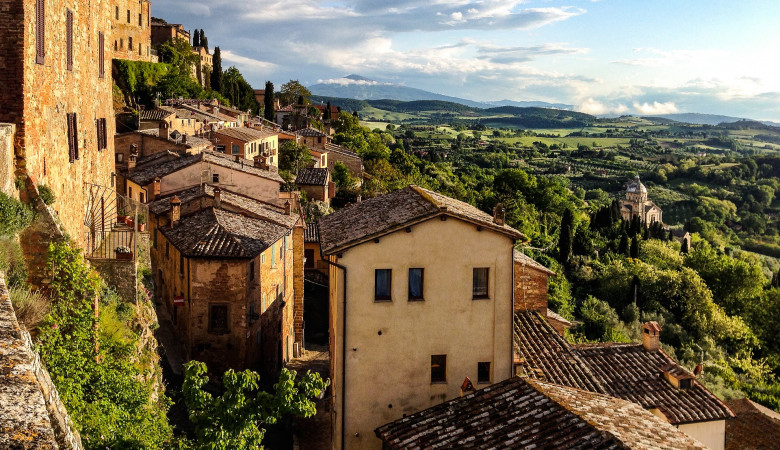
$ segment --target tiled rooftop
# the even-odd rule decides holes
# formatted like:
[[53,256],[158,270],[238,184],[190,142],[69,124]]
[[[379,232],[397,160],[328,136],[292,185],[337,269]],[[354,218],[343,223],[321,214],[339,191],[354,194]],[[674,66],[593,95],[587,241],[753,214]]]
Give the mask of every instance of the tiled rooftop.
[[282,183],[285,181],[274,171],[266,170],[254,167],[254,163],[243,159],[237,163],[234,158],[220,153],[209,151],[204,152],[192,155],[181,155],[177,158],[160,164],[144,164],[128,171],[125,177],[138,184],[144,186],[148,185],[157,177],[163,177],[189,166],[195,164],[202,162],[206,162],[227,168],[255,175]]
[[319,243],[319,235],[317,225],[314,221],[313,223],[307,223],[304,232],[304,242],[311,243]]
[[168,225],[159,229],[171,243],[175,247],[187,257],[240,258],[254,258],[288,233],[291,227],[282,226],[266,220],[254,218],[221,209],[209,208],[184,217],[172,228]]
[[645,449],[682,449],[705,448],[704,446],[635,404],[608,396],[538,381],[533,381],[515,377],[411,415],[377,428],[375,432],[388,449],[424,449],[447,448],[490,449],[514,448],[575,449],[620,449],[624,448]]
[[514,261],[522,264],[523,265],[529,266],[546,273],[549,275],[556,275],[553,271],[536,261],[532,258],[517,250],[514,250],[513,255]]
[[277,135],[279,133],[269,130],[263,130],[252,128],[239,127],[241,128],[224,128],[214,131],[214,134],[222,135],[249,142],[263,139]]
[[736,418],[726,421],[726,450],[745,450],[772,449],[777,447],[780,442],[780,414],[746,399],[738,399],[725,402],[735,414]]
[[361,158],[358,154],[351,150],[343,146],[331,143],[325,143],[324,146],[325,150],[332,152],[338,153],[356,158]]
[[[213,145],[209,140],[195,136],[187,135],[186,143],[181,142],[181,140],[177,141],[177,143],[188,146],[192,148],[205,147],[212,147]],[[148,129],[139,131],[139,132],[150,136],[159,137],[159,128]],[[174,140],[169,138],[170,142]]]
[[358,203],[321,218],[319,222],[320,240],[324,254],[330,254],[361,242],[396,230],[408,225],[442,215],[459,218],[507,235],[515,239],[524,238],[521,233],[507,225],[498,225],[493,222],[493,217],[468,204],[417,186],[411,185],[405,188]]
[[175,110],[167,107],[159,107],[149,110],[140,110],[140,120],[145,121],[161,121],[170,116],[175,114]]
[[328,184],[329,178],[329,170],[326,168],[320,168],[308,167],[300,169],[296,178],[295,183],[299,185],[308,185],[323,186]]
[[295,133],[301,136],[308,137],[327,137],[328,135],[316,129],[311,127],[307,127],[299,130],[296,130]]

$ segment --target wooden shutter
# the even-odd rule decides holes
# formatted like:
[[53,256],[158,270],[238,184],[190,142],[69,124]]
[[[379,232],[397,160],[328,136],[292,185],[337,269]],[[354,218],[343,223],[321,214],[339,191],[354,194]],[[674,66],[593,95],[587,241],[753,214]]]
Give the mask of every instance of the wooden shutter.
[[105,73],[104,48],[104,36],[103,32],[98,32],[98,39],[99,55],[98,59],[99,69],[99,78],[104,78]]
[[77,142],[75,122],[76,120],[75,113],[68,113],[66,117],[67,117],[67,132],[68,140],[69,162],[72,163],[77,159],[76,154]]
[[66,16],[66,48],[67,70],[72,71],[73,69],[73,12],[67,9]]
[[45,64],[45,0],[36,0],[36,64]]
[[99,152],[107,148],[107,142],[106,121],[105,117],[104,118],[96,119],[97,139],[97,146]]

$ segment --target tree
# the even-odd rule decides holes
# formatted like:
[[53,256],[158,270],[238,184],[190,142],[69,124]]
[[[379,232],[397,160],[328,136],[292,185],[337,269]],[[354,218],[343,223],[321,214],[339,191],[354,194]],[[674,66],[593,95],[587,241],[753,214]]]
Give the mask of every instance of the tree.
[[208,53],[208,42],[207,38],[203,29],[200,29],[199,34],[199,40],[200,46],[204,48],[207,53]]
[[571,258],[574,229],[574,221],[573,214],[570,208],[567,208],[564,212],[561,221],[559,244],[559,260],[563,265]]
[[279,153],[279,169],[282,171],[286,170],[291,171],[297,174],[300,169],[309,165],[313,162],[309,149],[303,144],[299,144],[291,140],[289,140],[280,146]]
[[198,55],[192,52],[191,44],[185,39],[177,38],[166,42],[159,46],[158,52],[159,60],[176,68],[181,72],[191,74],[192,68],[199,60]]
[[316,412],[316,405],[311,399],[320,396],[329,383],[322,380],[319,374],[307,372],[299,382],[295,382],[296,372],[282,369],[279,380],[274,386],[272,394],[258,390],[260,377],[256,372],[248,370],[236,372],[231,369],[224,373],[222,381],[224,392],[221,396],[216,397],[203,389],[209,380],[205,363],[196,361],[191,361],[185,364],[185,377],[182,389],[183,396],[189,412],[189,417],[195,428],[195,449],[260,449],[265,431],[263,427],[275,423],[284,415],[289,414],[302,417],[312,417]]
[[291,80],[281,86],[279,97],[281,104],[284,106],[292,104],[302,96],[303,104],[309,104],[310,102],[311,92],[304,86],[299,83],[298,80]]
[[628,256],[629,254],[629,239],[627,234],[624,230],[621,236],[618,248],[618,253],[622,255]]
[[197,30],[196,28],[192,36],[192,46],[195,47],[200,47],[200,36],[198,28]]
[[689,252],[690,246],[687,238],[688,237],[684,238],[681,244],[681,252],[684,254],[688,254]]
[[326,105],[326,108],[324,114],[323,120],[328,121],[330,121],[332,117],[331,110],[331,104],[329,100]]
[[274,84],[270,81],[266,81],[265,87],[264,102],[264,118],[270,121],[274,121],[275,116],[274,111]]
[[639,245],[637,237],[635,237],[637,236],[633,237],[631,241],[630,252],[630,257],[633,258],[639,258]]
[[211,88],[215,91],[221,93],[223,92],[223,76],[221,58],[221,51],[219,47],[215,47],[215,48],[212,60],[213,64],[211,78]]
[[346,165],[342,161],[337,161],[334,165],[332,177],[333,181],[338,189],[354,189],[357,185],[357,178],[352,175]]

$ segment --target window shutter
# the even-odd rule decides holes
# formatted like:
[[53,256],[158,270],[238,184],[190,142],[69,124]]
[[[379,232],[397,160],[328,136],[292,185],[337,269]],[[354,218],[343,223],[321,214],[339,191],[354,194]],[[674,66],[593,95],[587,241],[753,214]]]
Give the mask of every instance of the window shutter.
[[73,12],[67,9],[66,16],[66,50],[67,66],[67,70],[72,71],[73,69]]
[[75,113],[68,113],[66,117],[67,117],[67,128],[68,142],[69,158],[69,162],[71,163],[75,162],[76,157],[76,153],[74,149],[76,145],[75,128]]
[[105,73],[104,68],[105,64],[104,57],[104,36],[103,32],[99,32],[98,35],[99,57],[98,59],[99,67],[99,78],[104,78]]
[[45,0],[36,0],[36,64],[45,64]]

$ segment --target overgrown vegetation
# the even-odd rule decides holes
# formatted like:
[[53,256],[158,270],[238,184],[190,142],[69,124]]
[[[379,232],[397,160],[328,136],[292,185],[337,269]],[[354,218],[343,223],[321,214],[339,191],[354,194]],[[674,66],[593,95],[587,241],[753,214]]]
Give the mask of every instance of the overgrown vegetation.
[[34,217],[34,212],[29,206],[9,196],[4,193],[0,192],[0,237],[5,237],[12,236],[24,229],[31,223]]

